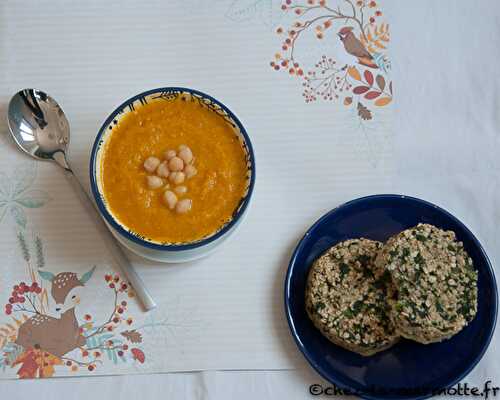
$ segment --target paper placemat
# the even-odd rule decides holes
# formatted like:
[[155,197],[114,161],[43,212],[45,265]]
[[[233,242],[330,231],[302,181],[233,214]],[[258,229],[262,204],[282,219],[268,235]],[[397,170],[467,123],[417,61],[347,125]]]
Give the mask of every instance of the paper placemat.
[[[0,20],[1,107],[4,115],[9,97],[21,88],[36,87],[45,90],[60,102],[72,125],[70,159],[80,179],[88,186],[88,165],[91,146],[101,123],[118,102],[147,89],[164,86],[185,86],[199,89],[219,99],[238,115],[253,141],[257,160],[257,181],[249,215],[235,236],[210,258],[184,265],[160,265],[129,256],[159,304],[157,311],[142,313],[129,286],[122,279],[73,191],[55,165],[32,161],[17,151],[7,135],[5,123],[0,136],[0,253],[3,263],[0,281],[0,378],[32,378],[53,376],[144,373],[216,369],[292,369],[300,356],[289,334],[283,310],[283,279],[292,249],[307,227],[323,213],[351,198],[389,190],[392,178],[392,85],[388,53],[389,27],[380,1],[331,0],[291,1],[252,0],[216,1],[187,0],[164,2],[84,2],[70,6],[65,2],[3,2]],[[28,337],[39,337],[40,346],[24,348]],[[63,300],[64,314],[55,308]]]

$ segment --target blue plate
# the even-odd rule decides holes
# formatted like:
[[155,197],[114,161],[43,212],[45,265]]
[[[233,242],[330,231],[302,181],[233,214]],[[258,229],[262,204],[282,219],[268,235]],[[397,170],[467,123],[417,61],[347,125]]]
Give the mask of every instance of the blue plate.
[[[495,328],[497,309],[497,291],[494,274],[489,260],[480,243],[463,223],[446,211],[426,201],[399,195],[375,195],[351,201],[331,211],[318,220],[306,233],[295,250],[288,269],[285,284],[285,309],[292,334],[299,348],[311,365],[326,379],[339,388],[346,389],[368,399],[422,399],[432,396],[432,391],[453,386],[467,375],[483,356],[489,344]],[[322,336],[309,319],[305,311],[304,297],[307,274],[312,262],[326,250],[340,241],[362,237],[385,242],[390,236],[419,223],[428,223],[443,229],[455,231],[458,240],[462,241],[478,272],[478,311],[474,320],[458,334],[443,342],[427,345],[405,340],[387,350],[370,357],[365,357],[338,347]]]

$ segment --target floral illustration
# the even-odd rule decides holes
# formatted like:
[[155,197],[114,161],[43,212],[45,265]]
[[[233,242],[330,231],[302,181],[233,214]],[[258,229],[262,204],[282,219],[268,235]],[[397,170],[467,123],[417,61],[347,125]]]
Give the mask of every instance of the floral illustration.
[[[134,319],[127,313],[127,299],[135,296],[129,285],[117,275],[105,275],[104,280],[114,301],[114,307],[110,310],[108,319],[102,322],[97,321],[89,314],[84,315],[84,321],[78,321],[74,311],[80,302],[80,291],[93,276],[96,266],[80,276],[73,272],[62,272],[55,274],[45,269],[45,263],[42,240],[36,235],[31,246],[27,240],[24,233],[20,232],[17,237],[27,268],[27,282],[21,282],[13,286],[11,294],[4,307],[4,313],[10,318],[10,322],[0,325],[0,369],[15,368],[19,378],[42,378],[54,376],[59,368],[65,368],[75,372],[83,368],[91,372],[98,369],[105,362],[119,363],[145,363],[146,357],[141,347],[142,335],[139,330],[133,328]],[[47,312],[49,291],[55,303],[55,311],[59,313],[56,318]],[[34,260],[32,254],[34,248]]]
[[0,225],[7,216],[11,216],[18,226],[22,228],[26,228],[27,220],[25,210],[41,207],[51,199],[45,191],[31,189],[36,177],[36,167],[34,162],[29,162],[17,168],[10,173],[0,172]]
[[[387,53],[387,45],[390,40],[389,25],[382,20],[383,16],[377,1],[363,0],[286,0],[281,7],[282,11],[294,17],[289,27],[278,27],[275,32],[281,37],[281,48],[269,65],[276,71],[284,71],[290,76],[300,80],[303,88],[303,96],[307,104],[318,100],[339,101],[346,107],[354,108],[361,122],[373,119],[377,108],[386,106],[391,103],[393,96],[392,82],[389,76],[391,66]],[[324,55],[312,65],[300,59],[296,52],[307,35],[314,35],[318,41],[339,41],[344,52],[341,58],[350,57],[352,62],[341,62],[333,55]]]

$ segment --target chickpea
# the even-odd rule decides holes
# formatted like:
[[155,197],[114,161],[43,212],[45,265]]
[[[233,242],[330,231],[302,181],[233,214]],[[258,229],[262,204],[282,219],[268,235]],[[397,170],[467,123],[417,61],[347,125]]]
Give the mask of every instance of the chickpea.
[[170,172],[169,177],[170,178],[168,178],[171,183],[174,183],[175,181],[175,179],[178,173],[177,171],[173,171],[175,172]]
[[178,186],[175,188],[175,192],[179,195],[182,195],[188,192],[186,191],[188,190],[186,186]]
[[160,178],[156,176],[147,176],[147,183],[149,188],[152,189],[156,189],[161,187],[162,185],[163,187],[163,180]]
[[177,203],[178,203],[177,196],[171,191],[165,191],[163,197],[163,199],[164,201],[171,210],[175,208]]
[[170,172],[166,161],[163,161],[158,167],[156,171],[156,174],[160,177],[168,178]]
[[164,154],[164,156],[167,161],[171,159],[177,155],[175,151],[176,150],[167,150]]
[[177,172],[174,179],[173,183],[177,185],[182,184],[184,182],[185,178],[185,174],[182,172]]
[[190,148],[186,146],[182,149],[180,149],[177,156],[183,160],[185,164],[189,164],[193,160],[193,156],[192,152]]
[[158,158],[154,157],[148,157],[144,162],[144,167],[148,172],[153,173],[156,169],[160,163],[160,161]]
[[186,213],[191,210],[192,204],[192,200],[190,199],[185,199],[178,201],[175,206],[175,211],[180,214]]
[[176,156],[176,157],[171,158],[169,161],[168,168],[169,166],[170,171],[182,171],[184,167],[184,163],[182,159]]
[[184,170],[184,172],[186,176],[187,179],[189,179],[197,174],[197,169],[192,165],[187,165]]

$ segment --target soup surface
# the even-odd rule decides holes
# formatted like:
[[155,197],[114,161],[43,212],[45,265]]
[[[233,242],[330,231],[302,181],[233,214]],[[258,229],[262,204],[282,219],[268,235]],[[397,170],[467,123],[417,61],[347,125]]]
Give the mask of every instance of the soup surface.
[[[235,131],[223,118],[201,106],[197,101],[184,101],[179,98],[172,100],[158,99],[141,106],[126,114],[114,127],[105,145],[101,167],[102,186],[108,208],[115,218],[132,231],[155,242],[166,243],[185,243],[195,241],[213,234],[229,221],[247,190],[248,184],[246,154]],[[188,189],[184,196],[192,201],[190,212],[178,214],[167,207],[164,200],[164,192],[170,185],[166,181],[165,186],[155,189],[148,187],[147,181],[149,174],[144,167],[145,160],[152,156],[163,161],[166,150],[177,149],[182,145],[187,145],[192,151],[197,174],[182,184]]]

